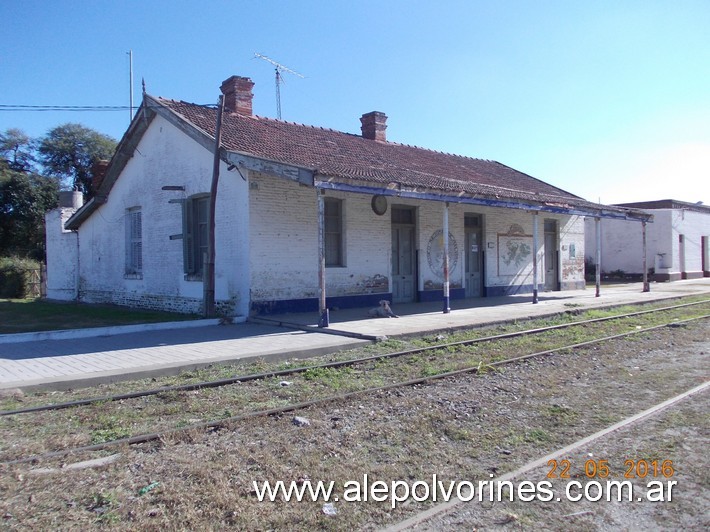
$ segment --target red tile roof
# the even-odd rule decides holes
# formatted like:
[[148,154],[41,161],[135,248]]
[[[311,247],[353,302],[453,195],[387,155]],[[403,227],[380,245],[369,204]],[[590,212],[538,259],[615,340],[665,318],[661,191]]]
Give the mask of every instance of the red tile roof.
[[[450,193],[466,193],[500,199],[556,202],[569,205],[599,207],[559,188],[497,162],[444,153],[397,143],[370,140],[357,135],[327,129],[260,117],[225,113],[223,119],[222,143],[225,149],[248,154],[257,157],[314,170],[320,175],[343,180],[355,180],[368,182],[375,186],[386,186],[393,182],[409,188],[424,188]],[[180,101],[158,98],[157,102],[214,138],[217,109]]]
[[[467,200],[491,205],[556,212],[568,212],[585,215],[642,220],[652,218],[639,210],[593,203],[497,162],[444,153],[411,146],[368,139],[358,135],[255,116],[225,113],[223,120],[222,147],[227,151],[310,170],[318,181],[362,187],[364,182],[371,189],[384,191],[394,186],[398,194],[416,197],[434,196],[448,201]],[[195,132],[200,142],[214,139],[216,124],[216,107],[146,96],[142,105],[120,142],[108,168],[107,174],[95,196],[69,219],[64,227],[75,230],[103,203],[156,113],[166,116],[187,132]]]

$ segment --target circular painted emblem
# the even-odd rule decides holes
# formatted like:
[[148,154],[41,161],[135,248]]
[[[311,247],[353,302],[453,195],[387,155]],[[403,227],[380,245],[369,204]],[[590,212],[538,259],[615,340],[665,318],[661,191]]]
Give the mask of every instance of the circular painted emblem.
[[[444,249],[443,230],[439,229],[434,232],[428,241],[427,250],[427,259],[432,273],[442,280],[444,280]],[[448,244],[449,248],[449,277],[453,273],[456,268],[459,256],[457,243],[453,235],[449,231],[448,236],[449,240]]]

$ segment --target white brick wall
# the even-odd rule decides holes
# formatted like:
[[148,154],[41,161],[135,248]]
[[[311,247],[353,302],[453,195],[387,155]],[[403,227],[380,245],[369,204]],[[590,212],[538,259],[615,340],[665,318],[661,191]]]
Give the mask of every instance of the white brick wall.
[[[318,296],[318,238],[317,193],[315,189],[276,177],[251,173],[250,178],[250,200],[251,236],[250,240],[251,294],[254,301],[313,298]],[[370,196],[329,191],[326,196],[342,199],[344,208],[345,246],[345,267],[326,267],[326,292],[329,297],[385,291],[380,278],[390,278],[391,240],[389,214],[378,216],[370,209]]]
[[[601,257],[602,271],[607,272],[621,270],[629,274],[642,274],[642,263],[643,258],[642,247],[642,224],[638,222],[619,220],[602,219],[600,223],[601,233]],[[596,259],[596,227],[594,218],[585,218],[585,227],[586,255],[593,263]],[[653,258],[656,254],[656,239],[657,231],[652,230],[653,224],[647,224],[647,237],[648,257],[651,258],[648,267],[654,267]]]
[[[252,173],[250,194],[251,244],[250,252],[251,294],[253,301],[267,301],[312,298],[318,297],[317,199],[316,190],[275,177]],[[443,229],[443,202],[388,198],[389,209],[384,216],[375,216],[370,207],[371,196],[328,191],[327,196],[343,199],[346,249],[346,266],[326,268],[326,290],[328,297],[391,291],[391,206],[416,206],[416,245],[419,252],[419,268],[418,290],[441,289],[442,280],[430,267],[427,255],[428,242],[436,232]],[[498,275],[497,248],[487,248],[489,242],[497,246],[498,233],[507,233],[513,223],[521,225],[527,234],[532,235],[532,215],[524,211],[453,204],[449,206],[449,230],[455,241],[458,253],[455,265],[451,263],[450,276],[452,288],[464,288],[465,251],[464,218],[466,213],[483,215],[483,244],[486,260],[486,286],[507,287],[513,285],[532,285],[532,259],[522,266],[517,276]],[[544,285],[544,251],[543,222],[545,218],[558,220],[560,261],[558,269],[563,288],[584,288],[584,226],[581,217],[539,214],[539,283]],[[377,278],[388,278],[387,289],[370,289]],[[570,255],[574,246],[574,258]]]
[[72,300],[76,298],[77,265],[77,237],[76,233],[64,230],[64,224],[76,210],[67,208],[56,208],[45,214],[47,265],[47,295],[48,299],[67,300]]
[[[675,209],[655,209],[650,211],[654,216],[653,222],[647,224],[647,268],[654,268],[655,272],[679,278],[683,271],[692,275],[699,275],[702,271],[702,257],[701,240],[703,236],[710,237],[710,215],[698,212]],[[620,220],[601,219],[601,251],[602,271],[607,272],[621,270],[628,274],[641,274],[643,270],[642,226],[640,222],[632,222]],[[587,256],[594,260],[596,245],[596,237],[594,219],[589,217],[585,223],[586,230]],[[679,235],[684,235],[685,258],[685,269],[681,268]]]
[[583,289],[585,286],[584,276],[585,242],[585,225],[584,218],[580,216],[571,216],[567,217],[557,216],[559,233],[560,279],[562,289]]
[[[151,124],[109,195],[108,202],[100,207],[79,229],[80,240],[81,296],[88,301],[102,301],[190,312],[200,312],[203,293],[203,282],[186,280],[183,270],[183,240],[169,240],[170,235],[182,234],[181,205],[168,203],[172,199],[184,199],[199,193],[208,193],[211,187],[213,155],[159,116]],[[227,171],[227,166],[222,162],[217,197],[215,287],[217,300],[234,307],[231,313],[245,315],[248,311],[248,233],[247,184],[237,173]],[[126,209],[140,207],[142,212],[143,278],[126,278],[124,229]],[[182,185],[186,191],[163,191],[165,185]]]

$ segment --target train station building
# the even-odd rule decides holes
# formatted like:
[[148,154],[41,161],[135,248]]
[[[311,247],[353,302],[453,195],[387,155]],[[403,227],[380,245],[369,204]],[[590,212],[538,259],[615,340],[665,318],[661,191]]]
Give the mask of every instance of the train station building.
[[638,208],[596,204],[498,162],[443,153],[387,140],[387,115],[375,111],[360,116],[360,135],[256,116],[252,112],[253,84],[249,78],[232,76],[221,84],[223,109],[147,95],[107,167],[96,175],[94,196],[83,206],[78,198],[47,215],[48,297],[195,313],[200,313],[206,300],[204,283],[211,271],[210,250],[214,252],[214,297],[218,312],[228,316],[318,311],[326,326],[328,309],[376,306],[381,299],[396,304],[441,300],[445,312],[449,300],[584,289],[585,217],[628,221],[643,227],[652,216]]

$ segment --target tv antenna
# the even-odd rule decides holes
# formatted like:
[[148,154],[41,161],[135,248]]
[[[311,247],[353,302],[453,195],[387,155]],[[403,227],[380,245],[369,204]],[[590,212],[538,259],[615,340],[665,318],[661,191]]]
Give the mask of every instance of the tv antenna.
[[260,58],[272,64],[275,68],[275,79],[276,95],[277,113],[277,117],[280,121],[281,117],[280,85],[283,81],[282,72],[287,72],[301,78],[305,78],[305,76],[283,65],[264,55],[255,52],[255,58]]

